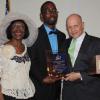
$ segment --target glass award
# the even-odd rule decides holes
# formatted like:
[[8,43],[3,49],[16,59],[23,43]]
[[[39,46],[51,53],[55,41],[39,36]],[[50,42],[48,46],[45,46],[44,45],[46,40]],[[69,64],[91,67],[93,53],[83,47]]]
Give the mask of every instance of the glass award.
[[47,50],[49,51],[46,51],[47,65],[47,69],[49,77],[50,76],[60,77],[64,76],[67,71],[66,60],[66,54],[63,52],[54,52]]

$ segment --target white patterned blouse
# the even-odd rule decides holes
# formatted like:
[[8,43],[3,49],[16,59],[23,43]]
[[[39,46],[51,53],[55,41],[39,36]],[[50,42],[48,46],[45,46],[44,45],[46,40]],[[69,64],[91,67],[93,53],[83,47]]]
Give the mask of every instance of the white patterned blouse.
[[25,49],[23,53],[21,54],[16,54],[16,52],[13,46],[9,45],[2,45],[0,48],[0,75],[1,81],[2,93],[6,95],[14,97],[18,99],[26,99],[31,97],[34,96],[35,90],[34,84],[32,82],[29,77],[29,73],[30,67],[31,64],[30,59],[27,53],[27,48],[25,44]]

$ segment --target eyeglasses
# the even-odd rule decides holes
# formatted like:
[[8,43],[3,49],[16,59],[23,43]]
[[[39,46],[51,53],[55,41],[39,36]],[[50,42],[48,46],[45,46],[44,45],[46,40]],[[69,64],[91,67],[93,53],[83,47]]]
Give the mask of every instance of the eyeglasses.
[[52,10],[48,9],[42,12],[45,14],[53,14],[51,13],[55,14],[58,14],[60,12],[56,10]]

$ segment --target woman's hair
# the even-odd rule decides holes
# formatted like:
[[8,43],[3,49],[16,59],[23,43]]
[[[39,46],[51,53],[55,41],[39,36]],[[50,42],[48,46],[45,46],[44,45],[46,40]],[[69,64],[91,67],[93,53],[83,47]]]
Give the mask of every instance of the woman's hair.
[[27,25],[24,20],[22,20],[18,19],[20,20],[15,20],[11,22],[9,26],[7,27],[6,31],[7,37],[8,39],[12,39],[12,34],[11,29],[12,31],[12,26],[14,23],[19,21],[23,23],[25,27],[25,33],[23,39],[26,39],[29,35],[29,30]]

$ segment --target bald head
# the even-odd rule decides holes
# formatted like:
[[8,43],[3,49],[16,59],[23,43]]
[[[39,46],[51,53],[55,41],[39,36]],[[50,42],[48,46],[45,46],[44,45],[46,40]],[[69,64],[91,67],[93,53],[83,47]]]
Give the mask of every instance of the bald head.
[[67,30],[70,36],[74,38],[76,38],[80,36],[83,32],[84,28],[84,22],[83,24],[82,19],[80,15],[76,14],[71,14],[71,15],[67,17],[66,24]]
[[78,14],[72,14],[68,16],[66,21],[68,22],[68,20],[75,18],[81,21],[79,22],[82,22],[82,17]]

